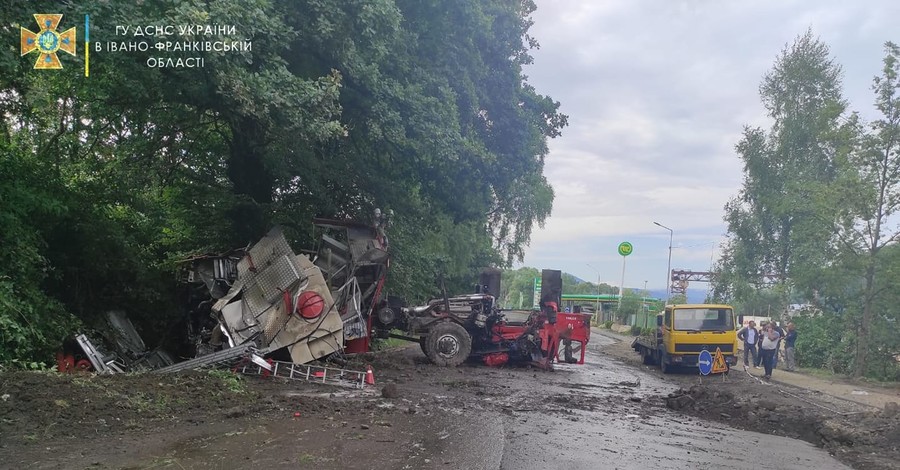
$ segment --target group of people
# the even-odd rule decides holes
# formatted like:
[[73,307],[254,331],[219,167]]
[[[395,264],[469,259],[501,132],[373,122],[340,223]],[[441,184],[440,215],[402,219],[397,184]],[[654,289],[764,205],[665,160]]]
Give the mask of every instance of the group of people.
[[755,321],[750,320],[748,325],[740,329],[737,334],[739,340],[743,341],[744,347],[743,360],[745,368],[750,366],[748,355],[752,357],[753,367],[759,369],[761,364],[765,371],[764,379],[771,379],[772,371],[777,367],[778,359],[778,353],[780,349],[782,340],[784,340],[786,370],[794,371],[796,367],[795,356],[795,345],[797,337],[797,332],[793,323],[788,323],[786,331],[773,321],[761,321],[760,330],[756,328]]

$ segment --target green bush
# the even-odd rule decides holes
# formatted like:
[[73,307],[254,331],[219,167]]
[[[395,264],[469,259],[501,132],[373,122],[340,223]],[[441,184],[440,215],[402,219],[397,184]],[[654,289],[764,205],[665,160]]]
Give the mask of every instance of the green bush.
[[54,220],[68,210],[65,204],[66,191],[46,175],[52,174],[50,166],[42,165],[24,152],[10,146],[0,144],[0,184],[0,244],[3,248],[0,252],[0,363],[12,363],[15,359],[25,363],[50,361],[52,354],[61,344],[63,339],[77,324],[77,320],[66,310],[61,302],[47,293],[45,289],[47,282],[59,274],[47,259],[45,235],[54,224]]
[[612,320],[608,320],[604,322],[603,327],[606,329],[611,329],[613,322]]
[[855,349],[855,336],[845,333],[845,329],[840,326],[843,318],[833,313],[827,312],[816,316],[796,316],[791,320],[795,323],[798,333],[798,338],[796,344],[796,352],[798,365],[829,370],[834,373],[842,374],[851,373]]

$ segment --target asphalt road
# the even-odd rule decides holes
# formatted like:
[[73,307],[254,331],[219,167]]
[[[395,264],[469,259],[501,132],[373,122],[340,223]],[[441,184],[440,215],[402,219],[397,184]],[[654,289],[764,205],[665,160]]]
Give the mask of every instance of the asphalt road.
[[[466,415],[449,427],[453,445],[444,448],[467,449],[454,456],[435,456],[435,462],[449,459],[462,468],[505,469],[509,470],[558,468],[575,469],[714,469],[759,469],[761,456],[765,454],[764,468],[793,469],[849,469],[822,450],[804,441],[739,430],[687,417],[662,407],[648,411],[646,407],[633,406],[647,396],[663,393],[676,387],[657,376],[640,371],[589,350],[583,366],[560,365],[550,380],[536,380],[521,385],[528,390],[513,390],[512,394],[523,391],[548,398],[562,406],[532,407],[501,413],[483,413],[476,424]],[[596,334],[592,339],[593,346],[611,339]]]
[[[384,398],[379,387],[353,390],[323,389],[314,384],[283,384],[262,380],[253,387],[261,398],[251,407],[209,408],[182,416],[170,416],[163,407],[134,409],[109,402],[110,414],[83,413],[76,418],[60,415],[61,395],[80,405],[105,398],[83,384],[69,390],[62,381],[49,404],[28,403],[59,415],[54,421],[77,427],[80,434],[49,439],[47,435],[60,426],[53,424],[42,428],[35,437],[11,443],[0,435],[0,452],[11,456],[0,468],[117,468],[228,469],[232,468],[399,469],[502,469],[517,470],[576,469],[848,469],[823,451],[803,441],[734,429],[669,410],[658,398],[677,388],[678,381],[621,362],[594,349],[613,340],[597,333],[592,336],[584,365],[557,365],[554,372],[523,368],[491,368],[476,364],[447,369],[427,364],[417,346],[391,353],[394,363],[383,365],[378,376],[379,385],[394,382],[399,388],[399,397]],[[177,388],[175,383],[160,383],[124,376],[120,379],[133,384],[138,399],[154,387]],[[120,420],[127,425],[116,433],[104,432],[104,422]],[[184,400],[209,398],[197,393],[175,396]],[[28,397],[28,393],[13,390],[12,400]]]

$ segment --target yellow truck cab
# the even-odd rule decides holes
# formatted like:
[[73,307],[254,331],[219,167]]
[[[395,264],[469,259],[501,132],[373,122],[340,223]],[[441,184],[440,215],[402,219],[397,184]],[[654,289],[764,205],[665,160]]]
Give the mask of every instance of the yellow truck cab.
[[658,364],[663,373],[668,373],[673,366],[687,366],[696,367],[700,351],[707,350],[714,356],[717,348],[721,350],[729,367],[736,363],[737,349],[736,323],[733,307],[722,304],[678,304],[666,306],[665,310],[657,315],[657,323],[655,334],[636,337],[631,347],[642,355],[644,364],[651,365]]

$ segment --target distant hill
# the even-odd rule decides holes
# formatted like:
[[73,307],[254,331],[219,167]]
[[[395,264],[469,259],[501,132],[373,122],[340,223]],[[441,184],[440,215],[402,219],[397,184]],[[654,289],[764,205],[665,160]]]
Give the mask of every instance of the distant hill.
[[[502,275],[500,299],[502,305],[512,308],[525,308],[530,307],[534,296],[533,287],[534,279],[539,278],[541,274],[539,270],[531,267],[524,266],[519,268],[504,270]],[[603,282],[599,287],[591,281],[582,279],[569,273],[562,272],[563,294],[595,294],[616,295],[619,287]],[[703,303],[706,297],[706,286],[702,285],[695,289],[688,289],[687,293],[688,303]],[[666,299],[666,293],[664,289],[648,289],[647,295],[659,299]],[[627,290],[634,290],[636,295],[642,293],[640,286],[627,286]]]
[[[686,293],[687,299],[689,303],[702,303],[705,301],[707,292],[706,289],[691,289],[689,288]],[[666,289],[648,289],[649,296],[654,297],[660,299],[666,299]]]

